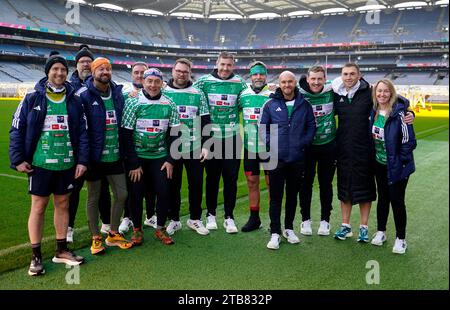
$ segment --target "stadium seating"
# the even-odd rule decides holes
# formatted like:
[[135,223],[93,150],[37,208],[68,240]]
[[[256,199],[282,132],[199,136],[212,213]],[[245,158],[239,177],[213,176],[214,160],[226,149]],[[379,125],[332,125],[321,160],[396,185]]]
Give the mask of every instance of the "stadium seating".
[[79,33],[83,35],[118,40],[138,41],[151,44],[182,45],[190,45],[206,47],[219,46],[234,48],[245,46],[261,46],[287,44],[304,44],[350,42],[361,41],[386,42],[436,40],[448,40],[448,34],[440,30],[442,26],[448,26],[448,8],[433,7],[419,10],[387,10],[380,13],[379,23],[371,24],[366,22],[366,14],[362,13],[314,16],[284,20],[277,19],[265,20],[228,21],[222,20],[184,19],[142,16],[123,12],[115,12],[84,6],[80,6],[80,25],[64,23],[67,11],[64,1],[46,0],[33,1],[19,0],[0,0],[0,22],[10,23],[55,30]]
[[[45,32],[62,31],[79,34],[92,38],[131,42],[140,42],[162,46],[182,47],[186,46],[208,48],[218,51],[219,47],[239,49],[245,47],[269,48],[275,46],[334,43],[362,42],[395,43],[414,41],[419,42],[430,40],[448,42],[448,21],[448,11],[446,7],[431,6],[424,9],[399,10],[389,9],[379,13],[379,23],[370,24],[366,14],[354,12],[347,14],[315,15],[299,18],[254,20],[213,20],[158,17],[138,15],[125,12],[116,12],[84,5],[80,5],[80,24],[68,24],[65,20],[68,10],[65,6],[65,1],[53,0],[0,0],[0,22],[26,26],[42,32],[45,38]],[[329,78],[337,75],[340,67],[350,60],[356,62],[362,66],[386,66],[381,72],[365,72],[365,78],[372,82],[383,77],[393,78],[396,83],[432,85],[448,83],[448,76],[433,74],[433,69],[422,69],[430,65],[448,70],[448,59],[437,53],[431,55],[407,54],[394,56],[373,54],[360,56],[347,55],[339,53],[329,56],[269,57],[256,57],[270,66],[279,66],[301,74],[309,67],[315,65],[327,65],[330,69]],[[54,49],[43,44],[32,43],[22,44],[4,39],[0,39],[0,82],[33,82],[42,77],[44,58]],[[175,57],[133,54],[113,53],[108,51],[101,55],[97,52],[97,56],[105,56],[117,64],[141,61],[157,64],[173,64]],[[122,82],[129,81],[129,70],[123,65],[116,65],[115,70],[115,80]],[[214,66],[215,56],[209,58],[194,58],[194,65],[206,66],[208,70],[199,70],[205,73]],[[59,52],[69,60],[74,60],[76,48],[59,48]],[[247,66],[253,59],[238,57],[238,67]],[[269,76],[269,81],[275,81],[277,76],[276,70],[272,70]],[[412,73],[407,67],[417,68]],[[196,70],[194,76],[200,76],[200,72]],[[19,61],[10,61],[16,57]],[[246,78],[245,72],[240,72]]]

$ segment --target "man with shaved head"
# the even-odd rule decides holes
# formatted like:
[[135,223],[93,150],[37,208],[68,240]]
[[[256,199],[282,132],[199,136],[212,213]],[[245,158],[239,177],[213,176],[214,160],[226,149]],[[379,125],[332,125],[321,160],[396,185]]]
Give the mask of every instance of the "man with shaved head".
[[270,100],[264,105],[260,121],[260,130],[266,146],[270,146],[269,153],[271,157],[278,157],[278,162],[275,169],[269,171],[270,195],[270,205],[269,209],[271,238],[266,247],[275,250],[279,248],[281,229],[280,216],[285,184],[286,190],[285,217],[283,235],[289,243],[294,244],[300,242],[293,229],[298,193],[303,177],[304,169],[304,150],[313,140],[316,128],[312,107],[304,98],[296,86],[297,82],[294,74],[289,71],[285,71],[280,74],[279,81],[279,88],[270,96]]

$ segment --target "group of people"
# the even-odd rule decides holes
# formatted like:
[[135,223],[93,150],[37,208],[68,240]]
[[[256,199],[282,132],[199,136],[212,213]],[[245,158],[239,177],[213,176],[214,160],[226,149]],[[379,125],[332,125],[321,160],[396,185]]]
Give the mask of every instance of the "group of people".
[[[260,201],[260,171],[264,172],[269,195],[270,239],[266,248],[278,250],[282,236],[291,244],[301,242],[294,230],[294,220],[299,196],[302,219],[299,232],[304,235],[312,235],[311,200],[315,175],[317,170],[320,192],[321,217],[317,233],[325,236],[330,234],[330,216],[332,208],[334,174],[337,169],[337,185],[342,214],[342,224],[333,236],[339,241],[352,236],[350,221],[352,205],[360,204],[360,223],[358,241],[368,242],[368,221],[371,204],[378,190],[377,231],[370,243],[381,246],[386,240],[386,225],[391,204],[393,209],[396,231],[393,252],[403,254],[406,249],[406,219],[405,192],[409,176],[415,170],[412,152],[416,145],[412,123],[415,117],[408,109],[408,101],[396,94],[392,81],[382,79],[372,87],[362,78],[358,65],[351,63],[344,66],[340,77],[328,83],[324,67],[314,66],[299,81],[291,71],[284,71],[279,75],[278,87],[267,83],[267,65],[259,61],[250,64],[250,86],[234,70],[234,54],[220,52],[214,71],[192,83],[192,62],[182,57],[173,64],[171,79],[166,83],[160,70],[148,67],[146,63],[134,63],[131,74],[132,86],[126,88],[113,82],[111,62],[103,57],[95,58],[87,46],[81,46],[76,56],[76,69],[68,83],[68,65],[66,59],[57,53],[52,53],[45,64],[45,75],[23,99],[14,114],[10,134],[10,162],[13,169],[28,174],[31,205],[28,228],[32,251],[32,258],[28,273],[33,276],[45,273],[42,261],[41,246],[45,210],[52,193],[54,202],[54,219],[57,246],[53,262],[74,265],[83,263],[84,259],[68,249],[67,242],[73,242],[74,226],[80,191],[85,180],[87,184],[87,219],[92,238],[91,251],[93,255],[106,252],[104,244],[126,249],[142,244],[144,239],[143,224],[155,228],[155,237],[166,245],[174,244],[173,234],[182,228],[180,214],[183,165],[187,172],[189,217],[185,225],[203,236],[218,228],[216,214],[220,180],[223,180],[224,212],[223,228],[230,234],[239,232],[234,217],[242,149],[244,169],[248,187],[249,217],[241,232],[250,232],[261,228]],[[206,170],[206,224],[202,220],[203,176]],[[286,196],[283,230],[281,224],[281,212],[284,192]],[[132,238],[128,241],[124,235],[132,227]],[[143,222],[143,199],[146,203],[146,217]],[[241,140],[241,114],[244,136]]]

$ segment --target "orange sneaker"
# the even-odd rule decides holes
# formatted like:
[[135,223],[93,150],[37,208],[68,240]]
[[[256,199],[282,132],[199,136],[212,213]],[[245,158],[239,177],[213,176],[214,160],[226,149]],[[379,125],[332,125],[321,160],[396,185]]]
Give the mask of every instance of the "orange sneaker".
[[92,238],[92,244],[90,249],[92,255],[95,255],[106,252],[105,251],[105,249],[103,245],[102,244],[102,237],[100,236],[96,236]]
[[144,237],[143,233],[142,228],[134,228],[133,230],[133,234],[131,238],[133,245],[141,245],[143,242]]
[[132,247],[133,245],[131,241],[126,240],[122,234],[117,232],[115,233],[113,233],[109,232],[105,242],[106,242],[106,245],[111,246],[117,246],[122,249],[128,249]]
[[155,232],[155,237],[160,240],[163,244],[168,245],[174,244],[174,243],[173,239],[169,236],[165,230],[166,229],[157,229]]

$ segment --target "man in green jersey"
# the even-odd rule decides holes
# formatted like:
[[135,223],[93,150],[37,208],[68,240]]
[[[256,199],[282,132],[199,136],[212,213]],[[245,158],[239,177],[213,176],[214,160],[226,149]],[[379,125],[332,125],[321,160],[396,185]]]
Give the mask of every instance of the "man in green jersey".
[[326,76],[324,68],[320,66],[313,66],[308,70],[307,75],[301,78],[299,82],[300,91],[306,99],[312,106],[316,122],[316,131],[312,145],[308,146],[305,151],[305,173],[299,197],[300,201],[302,220],[300,233],[304,235],[312,235],[311,218],[310,211],[313,185],[317,167],[317,171],[320,191],[321,213],[321,219],[317,234],[320,235],[330,235],[330,214],[332,209],[333,191],[333,187],[332,183],[336,168],[336,124],[333,105],[334,93],[330,82],[326,82]]
[[70,265],[78,265],[84,262],[83,257],[78,256],[67,249],[66,237],[69,218],[69,196],[74,187],[74,181],[82,176],[87,168],[89,152],[88,139],[82,106],[74,100],[74,89],[66,80],[68,73],[67,60],[56,52],[52,52],[45,65],[45,77],[38,82],[32,92],[28,93],[19,105],[14,115],[10,132],[10,148],[9,148],[11,167],[19,172],[28,173],[29,185],[29,192],[31,196],[31,208],[28,223],[28,228],[32,252],[32,259],[28,272],[29,276],[40,275],[45,273],[42,261],[41,244],[44,226],[45,211],[52,193],[53,194],[54,216],[57,250],[52,260],[56,263],[64,263]]
[[155,233],[155,237],[165,244],[169,245],[174,243],[171,237],[167,234],[165,226],[170,200],[169,180],[172,176],[174,160],[171,156],[169,149],[173,141],[170,131],[172,127],[180,126],[176,105],[168,98],[161,93],[163,79],[161,71],[155,68],[150,68],[144,72],[144,78],[143,89],[139,92],[137,97],[129,97],[126,102],[122,124],[124,134],[126,163],[130,185],[130,200],[131,214],[134,226],[132,240],[135,245],[139,245],[143,242],[142,219],[142,204],[145,193],[148,190],[155,192],[157,199],[156,211],[157,215],[157,227]]
[[214,157],[206,162],[206,183],[207,229],[217,229],[216,216],[217,200],[219,189],[220,176],[223,176],[224,213],[225,218],[224,225],[227,233],[237,233],[238,230],[234,221],[233,211],[235,207],[237,191],[237,182],[240,164],[241,142],[239,130],[239,116],[238,97],[247,86],[244,80],[240,76],[233,74],[234,66],[234,55],[223,51],[219,56],[216,63],[217,68],[211,73],[200,78],[194,85],[205,93],[209,106],[211,120],[212,138],[208,140],[204,146],[213,146],[212,153]]
[[[251,86],[242,92],[239,98],[239,107],[242,111],[243,115],[244,133],[244,169],[248,187],[250,215],[248,222],[240,229],[244,232],[249,232],[257,229],[261,227],[261,222],[259,214],[260,204],[260,190],[259,185],[261,160],[259,153],[265,149],[258,136],[258,123],[264,104],[270,99],[269,97],[272,92],[267,84],[267,66],[262,62],[258,61],[250,64],[250,70]],[[269,181],[268,172],[264,171],[267,188],[269,185]]]
[[205,235],[209,234],[209,230],[205,228],[201,220],[202,208],[201,210],[203,181],[203,161],[207,158],[208,153],[206,149],[202,149],[202,140],[201,129],[210,122],[209,110],[207,101],[203,92],[192,86],[190,79],[192,63],[187,59],[181,58],[176,60],[174,67],[172,69],[172,79],[170,79],[163,91],[164,95],[172,100],[176,105],[181,124],[180,128],[181,136],[171,147],[172,157],[179,157],[174,164],[173,175],[171,185],[171,201],[169,211],[169,216],[170,222],[167,228],[167,233],[171,235],[182,227],[179,216],[181,201],[181,190],[183,166],[186,168],[188,183],[189,207],[190,217],[187,221],[187,226],[201,235]]
[[[143,78],[144,72],[148,69],[148,65],[143,62],[137,62],[132,65],[131,72],[132,85],[129,87],[124,87],[122,91],[125,100],[130,96],[136,96],[139,91],[143,88]],[[156,228],[156,217],[155,212],[156,196],[148,190],[145,198],[146,204],[146,218],[143,224],[151,227]],[[128,199],[124,209],[124,216],[118,230],[122,233],[126,233],[133,225],[131,218],[131,213],[129,205],[129,201]]]

